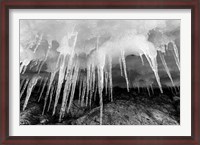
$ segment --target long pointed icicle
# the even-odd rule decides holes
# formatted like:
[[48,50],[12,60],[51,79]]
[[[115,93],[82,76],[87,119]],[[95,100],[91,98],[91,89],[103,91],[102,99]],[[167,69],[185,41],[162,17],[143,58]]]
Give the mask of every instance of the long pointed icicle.
[[96,82],[95,84],[94,97],[94,101],[96,101],[97,94],[98,88],[98,84]]
[[20,98],[21,98],[24,92],[28,85],[29,81],[29,79],[27,79],[22,89],[20,94]]
[[140,56],[142,63],[143,66],[144,64],[143,56],[141,54]]
[[[41,80],[43,79],[39,80],[38,86],[42,86],[43,80]],[[40,87],[37,92],[39,94],[41,90],[41,87]]]
[[23,69],[22,73],[23,75],[26,71],[27,67],[26,65]]
[[23,61],[21,65],[20,63],[20,75],[22,73],[24,66]]
[[40,65],[38,69],[38,74],[39,74],[46,60],[43,60],[40,64]]
[[160,90],[161,92],[162,93],[163,93],[162,86],[161,85],[159,76],[157,70],[153,70],[155,76]]
[[23,107],[23,111],[24,111],[27,105],[31,95],[32,91],[34,87],[37,83],[37,81],[41,78],[39,77],[33,77],[29,83],[28,85],[27,92],[25,100]]
[[105,74],[105,80],[104,78],[105,84],[105,95],[107,95],[108,91],[108,72],[106,70],[104,74]]
[[51,74],[48,86],[47,92],[45,96],[43,110],[42,115],[43,115],[45,110],[48,98],[50,90],[50,89],[52,86],[53,81],[56,74],[56,71],[52,73]]
[[23,78],[21,82],[20,80],[20,89],[21,91],[26,81],[26,78],[24,78],[24,80]]
[[[71,90],[72,89],[70,88],[75,86],[73,85],[77,83],[73,81],[77,81],[77,75],[76,80],[73,76],[73,70],[75,74],[76,69],[80,69],[78,68],[77,67],[77,62],[75,62],[75,66],[73,62],[74,56],[74,49],[76,44],[77,38],[78,33],[76,32],[77,33],[72,32],[74,31],[74,27],[72,31],[70,34],[68,32],[68,37],[67,44],[69,40],[72,36],[75,36],[74,41],[72,46],[71,48],[68,44],[68,48],[72,49],[72,50],[69,57],[68,62],[68,64],[65,77],[64,79],[66,80],[64,88],[64,91],[62,103],[60,111],[60,114],[59,121],[61,121],[61,119],[64,115],[65,113],[66,107],[69,97],[69,95],[70,91],[71,91],[71,95],[75,95],[74,94],[75,88],[71,88],[73,89]],[[57,102],[54,106],[54,113],[55,111],[55,105],[57,105]],[[73,97],[75,96],[71,96]]]
[[94,92],[93,87],[94,89],[94,77],[93,79],[95,72],[93,64],[91,67],[91,72],[90,77],[91,75],[90,84],[90,91],[89,104],[90,108],[91,107],[93,94]]
[[91,84],[93,84],[92,89],[93,94],[95,91],[95,86],[96,82],[95,84],[96,80],[96,68],[97,67],[93,66],[93,71],[92,75],[93,75],[92,79],[93,83]]
[[43,61],[39,61],[36,66],[36,69],[34,69],[38,72],[41,64],[42,62]]
[[27,68],[27,67],[30,62],[30,60],[25,59],[25,60],[21,62],[20,67],[20,74],[24,74]]
[[156,57],[154,58],[150,58],[150,56],[148,56],[145,52],[144,54],[148,61],[150,65],[150,66],[152,69],[156,78],[156,80],[158,84],[159,88],[161,92],[162,93],[163,93],[162,86],[160,80],[160,78],[158,74],[157,63]]
[[160,57],[166,71],[168,75],[173,86],[175,86],[171,75],[169,69],[167,65],[163,54],[161,53],[163,52],[159,52]]
[[158,66],[156,57],[152,59],[152,62],[153,68],[152,68],[157,81],[159,88],[161,93],[163,93],[162,84],[161,86],[160,78],[158,74],[158,67],[157,69]]
[[81,106],[85,105],[84,104],[84,100],[86,89],[86,77],[84,77],[83,82],[83,86],[81,98]]
[[56,68],[58,68],[60,60],[62,55],[60,54],[59,54],[56,64]]
[[24,74],[26,71],[27,67],[30,62],[29,60],[24,60],[20,66],[20,74]]
[[64,86],[64,90],[62,102],[60,112],[59,120],[60,122],[63,117],[64,117],[66,109],[67,103],[69,98],[70,90],[72,95],[73,91],[72,93],[73,90],[71,88],[73,84],[73,83],[77,83],[73,81],[76,81],[74,80],[73,79],[74,75],[73,77],[75,70],[76,72],[77,67],[76,69],[76,63],[74,67],[74,64],[72,62],[72,57],[71,57],[68,64],[67,72],[65,77],[66,81]]
[[38,48],[41,43],[43,36],[43,32],[39,37],[38,41],[35,48],[34,49],[34,54],[36,52]]
[[99,96],[100,102],[99,100],[100,106],[100,125],[102,125],[103,121],[103,98],[102,94],[103,88],[103,68],[99,67],[98,70],[98,86]]
[[129,83],[127,75],[126,64],[125,55],[123,49],[121,52],[121,57],[124,70],[124,73],[127,87],[127,91],[129,92]]
[[119,57],[119,64],[120,68],[121,76],[123,76],[123,72],[122,63],[121,57]]
[[54,91],[55,86],[54,88],[54,86],[51,87],[50,98],[48,107],[48,111],[49,111],[51,104]]
[[138,93],[140,93],[140,87],[138,83],[137,87],[138,89]]
[[178,50],[175,43],[173,42],[172,41],[173,47],[173,52],[172,50],[173,54],[173,55],[175,59],[178,69],[180,70],[180,62],[179,57]]
[[149,88],[149,86],[147,86],[148,95],[151,96]]
[[66,56],[63,56],[63,60],[61,66],[60,67],[58,81],[56,93],[56,98],[55,99],[53,111],[52,115],[54,115],[56,110],[57,105],[60,95],[62,85],[64,80],[65,70],[65,60]]
[[109,76],[108,74],[109,82],[110,96],[111,103],[113,100],[113,90],[112,77],[112,59],[109,55],[108,59],[109,63]]
[[39,102],[41,98],[44,91],[46,85],[48,81],[46,78],[44,81],[43,87],[42,85],[42,91],[41,89],[40,95],[38,99],[38,103]]
[[81,100],[81,95],[82,91],[81,93],[82,90],[83,82],[82,78],[80,78],[79,85],[79,95],[78,104],[80,104]]
[[86,107],[88,104],[88,99],[90,88],[90,78],[91,80],[90,75],[90,64],[87,68],[87,85],[86,98]]
[[79,72],[79,67],[78,64],[75,68],[72,80],[73,84],[72,85],[72,89],[70,97],[69,104],[67,110],[67,112],[68,114],[71,107],[74,97],[75,90],[76,88],[76,84]]
[[154,92],[152,84],[150,85],[153,95],[154,93]]

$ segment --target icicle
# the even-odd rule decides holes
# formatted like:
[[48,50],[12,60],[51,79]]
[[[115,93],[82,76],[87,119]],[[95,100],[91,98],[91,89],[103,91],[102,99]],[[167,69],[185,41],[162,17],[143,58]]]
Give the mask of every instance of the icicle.
[[37,76],[36,76],[32,78],[28,85],[27,92],[25,100],[23,107],[23,109],[24,111],[28,103],[30,97],[33,89],[34,87],[37,83],[37,81],[41,78]]
[[163,93],[162,86],[161,85],[159,76],[157,71],[155,70],[153,70],[155,76],[160,90],[161,92],[162,93]]
[[108,72],[105,71],[104,75],[105,73],[105,80],[104,78],[105,84],[105,94],[107,97],[108,87]]
[[48,107],[48,111],[49,111],[52,100],[54,90],[54,86],[51,87],[50,98]]
[[162,63],[163,64],[166,71],[168,75],[173,86],[175,86],[172,78],[168,67],[165,60],[164,56],[160,51],[159,53]]
[[148,95],[151,96],[150,94],[149,87],[148,85],[147,87]]
[[113,100],[113,90],[112,77],[112,59],[109,55],[108,59],[109,63],[109,76],[108,74],[109,81],[109,85],[110,93],[111,103]]
[[26,65],[23,69],[22,73],[23,75],[26,71],[27,67]]
[[42,61],[38,70],[38,74],[39,74],[43,66],[47,59],[47,55],[46,53],[45,59]]
[[36,71],[38,72],[41,64],[43,63],[40,61],[39,61],[36,67]]
[[150,66],[152,69],[156,78],[157,83],[158,83],[159,88],[161,92],[162,94],[163,92],[162,87],[160,81],[159,74],[158,76],[157,62],[156,57],[152,57],[150,60],[150,56],[148,56],[145,52],[144,54],[146,57],[150,65]]
[[65,70],[65,61],[66,57],[64,54],[62,63],[60,67],[58,81],[56,93],[56,98],[55,99],[53,111],[52,115],[56,114],[55,113],[55,112],[57,105],[60,95],[61,88],[64,80]]
[[174,96],[174,92],[172,87],[170,87],[171,92]]
[[95,72],[93,64],[91,67],[91,72],[90,77],[91,75],[90,84],[90,93],[89,97],[90,95],[89,100],[89,105],[91,108],[93,94],[94,92],[93,87],[94,89],[94,83],[93,85],[94,81],[94,77],[93,79]]
[[177,94],[177,91],[175,86],[173,86],[174,90],[175,90],[175,94]]
[[90,89],[90,81],[91,83],[90,78],[91,80],[90,75],[90,65],[88,65],[87,68],[87,86],[86,99],[86,107],[88,104],[88,97]]
[[142,55],[140,55],[141,61],[142,61],[142,65],[144,65],[144,61]]
[[52,73],[51,74],[48,86],[47,92],[45,96],[43,110],[42,115],[43,115],[45,110],[48,98],[51,86],[52,86],[53,81],[56,74],[56,71]]
[[60,120],[64,117],[67,104],[69,98],[70,90],[71,92],[71,97],[75,97],[73,96],[74,94],[75,88],[72,87],[74,87],[74,83],[76,87],[76,83],[78,75],[79,74],[75,74],[78,69],[77,63],[76,61],[74,65],[73,62],[73,58],[71,55],[70,57],[67,70],[65,78],[66,80],[64,88],[64,92],[63,96],[62,103],[60,111],[59,121],[62,121]]
[[154,92],[152,84],[150,85],[153,95],[154,93]]
[[84,100],[86,89],[86,78],[84,76],[83,83],[83,88],[81,98],[81,106],[85,105],[84,104]]
[[[39,80],[39,82],[38,86],[42,86],[43,80],[41,80],[43,79]],[[39,94],[41,91],[41,87],[40,87],[37,92]]]
[[138,93],[140,93],[140,87],[138,83],[137,87],[138,89]]
[[61,56],[61,54],[59,54],[56,65],[56,68],[58,68]]
[[180,70],[180,64],[179,57],[178,50],[175,43],[173,42],[172,41],[173,48],[173,52],[172,50],[173,54],[173,55],[175,59],[178,69]]
[[45,62],[45,60],[43,60],[40,64],[38,71],[38,75],[39,74]]
[[74,67],[73,65],[69,65],[67,69],[66,78],[67,78],[64,86],[64,92],[61,106],[60,113],[59,121],[61,121],[61,118],[65,116],[64,115],[66,110],[67,103],[69,98],[70,90],[71,92],[71,96],[74,90],[71,88],[75,82],[76,85],[76,82],[73,81],[76,81],[72,79],[74,79],[73,76],[74,78],[73,74],[74,76],[73,72],[75,72],[76,66]]
[[121,58],[119,56],[119,64],[120,68],[121,76],[123,76],[123,71]]
[[96,97],[98,88],[98,84],[96,82],[95,84],[95,88],[94,97],[94,101],[96,101]]
[[92,83],[93,85],[92,90],[93,94],[95,92],[95,88],[96,76],[96,69],[95,71],[96,67],[94,65],[93,67],[93,71],[92,76],[93,74],[92,79],[93,82]]
[[45,78],[44,83],[42,87],[42,89],[40,95],[38,99],[38,103],[39,102],[42,96],[44,90],[47,83],[48,79],[46,79]]
[[121,50],[121,57],[124,70],[124,74],[127,86],[127,90],[129,93],[129,83],[127,75],[126,66],[125,55],[123,50]]
[[20,65],[20,74],[24,74],[26,70],[28,65],[30,62],[30,60],[25,59]]
[[148,61],[150,65],[150,66],[152,69],[152,71],[154,67],[153,63],[150,58],[145,52],[144,54]]
[[27,79],[21,91],[20,96],[20,100],[25,90],[28,85],[29,81],[29,79]]
[[71,107],[74,97],[74,91],[75,93],[77,79],[79,72],[79,67],[78,64],[75,68],[72,80],[73,84],[72,85],[72,90],[70,98],[69,103],[67,110],[67,112],[68,114]]
[[41,43],[43,36],[43,32],[39,37],[38,41],[35,48],[34,49],[34,54],[36,52],[38,48]]
[[24,85],[26,81],[26,78],[22,79],[22,81],[20,83],[20,90],[22,90],[22,88]]
[[103,120],[103,98],[102,94],[103,88],[103,79],[104,81],[103,75],[104,77],[103,72],[103,68],[99,67],[98,70],[98,87],[100,102],[99,100],[100,106],[100,125],[102,125],[102,120],[103,122],[102,118]]
[[80,104],[81,100],[81,93],[83,92],[81,92],[83,84],[83,82],[82,77],[79,82],[79,95],[78,104]]
[[52,48],[52,44],[49,44],[49,46],[44,59],[41,64],[39,68],[38,73],[39,74],[43,66],[47,59],[51,48]]
[[20,74],[21,74],[24,68],[23,61],[22,64],[20,66]]

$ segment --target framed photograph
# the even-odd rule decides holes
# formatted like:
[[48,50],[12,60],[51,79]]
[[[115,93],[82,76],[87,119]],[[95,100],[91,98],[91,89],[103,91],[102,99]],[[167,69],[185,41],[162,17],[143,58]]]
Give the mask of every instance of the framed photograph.
[[1,101],[1,144],[112,144],[182,144],[195,145],[200,144],[199,135],[199,27],[199,0],[180,0],[170,1],[148,0],[91,1],[68,0],[64,1],[41,1],[3,0],[1,4]]

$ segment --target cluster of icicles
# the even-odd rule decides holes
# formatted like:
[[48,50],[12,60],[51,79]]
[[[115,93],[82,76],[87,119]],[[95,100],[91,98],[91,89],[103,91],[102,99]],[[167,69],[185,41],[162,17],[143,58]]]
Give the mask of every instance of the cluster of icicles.
[[[71,31],[73,32],[69,33],[64,37],[62,42],[69,51],[66,54],[64,51],[60,53],[56,63],[55,68],[53,72],[51,72],[50,77],[43,78],[39,75],[34,75],[32,79],[27,78],[21,81],[21,98],[26,90],[26,95],[25,100],[23,106],[23,110],[27,109],[26,108],[32,92],[38,82],[42,86],[38,100],[39,102],[44,95],[44,103],[43,110],[42,114],[50,110],[50,106],[53,105],[53,110],[52,115],[54,115],[61,95],[61,89],[63,86],[64,90],[62,96],[62,102],[59,115],[60,122],[65,115],[65,114],[69,112],[73,102],[76,88],[78,88],[79,92],[78,101],[82,106],[91,106],[92,101],[94,100],[98,93],[99,98],[100,112],[100,124],[102,124],[103,112],[103,89],[109,97],[111,102],[113,99],[112,68],[112,56],[108,53],[104,53],[103,47],[109,49],[113,44],[109,43],[101,46],[102,48],[99,47],[98,42],[98,36],[96,42],[96,46],[89,58],[86,56],[85,62],[80,58],[79,54],[75,53],[75,48],[78,36],[78,32]],[[159,55],[166,71],[170,79],[173,86],[175,86],[171,75],[164,57],[164,52],[156,50],[156,55],[151,55],[148,48],[139,47],[139,54],[143,63],[143,56],[145,56],[148,61],[151,68],[154,73],[157,83],[160,89],[161,93],[163,92],[160,80],[158,73],[157,62],[157,54]],[[126,50],[124,50],[122,45],[125,45],[119,43],[111,47],[119,47],[120,54],[118,58],[121,71],[121,75],[123,75],[125,79],[127,87],[128,92],[130,83],[127,74],[125,55]],[[50,41],[46,55],[42,62],[36,61],[36,63],[31,63],[32,67],[36,65],[36,70],[40,73],[42,67],[47,59],[52,46]],[[173,48],[172,52],[176,63],[178,68],[180,69],[179,55],[175,43],[171,41]],[[26,48],[27,50],[34,46],[33,53],[37,52],[38,47],[42,40],[43,35],[41,34],[34,43]],[[20,73],[22,74],[26,72],[27,67],[31,62],[25,59],[20,63]],[[54,104],[52,104],[53,96],[55,91],[55,97]],[[47,85],[47,90],[45,96],[43,92]],[[73,44],[69,45],[68,42],[73,39]],[[82,69],[83,63],[85,63],[86,67]],[[162,46],[167,49],[168,44]],[[56,80],[55,78],[57,74],[58,78]]]

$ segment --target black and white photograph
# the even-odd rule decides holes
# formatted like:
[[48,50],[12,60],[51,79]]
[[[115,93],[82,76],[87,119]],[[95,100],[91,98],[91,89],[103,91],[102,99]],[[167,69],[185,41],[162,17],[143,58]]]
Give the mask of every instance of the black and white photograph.
[[181,52],[180,39],[181,41],[180,33],[181,21],[178,19],[20,19],[19,24],[19,36],[20,88],[19,108],[20,112],[20,125],[180,125],[181,120],[180,111],[180,75],[181,67],[180,56]]

